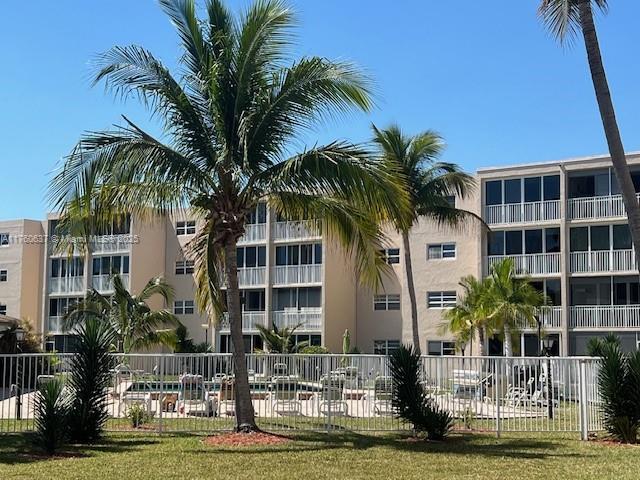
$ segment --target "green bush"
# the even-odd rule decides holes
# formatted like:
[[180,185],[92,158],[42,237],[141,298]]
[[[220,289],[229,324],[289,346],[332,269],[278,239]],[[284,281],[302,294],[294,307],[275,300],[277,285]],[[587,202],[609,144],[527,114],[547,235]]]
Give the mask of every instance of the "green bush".
[[64,390],[64,383],[59,379],[55,378],[40,386],[36,394],[34,427],[35,426],[34,444],[49,454],[53,454],[63,445],[67,438],[68,434],[69,408],[70,408],[68,396]]
[[605,338],[592,341],[589,345],[590,354],[601,357],[602,361],[598,376],[598,384],[603,404],[602,409],[604,426],[608,433],[618,440],[627,443],[637,443],[640,426],[640,350],[628,355],[623,352],[618,338],[610,334]]
[[70,424],[70,439],[76,442],[85,443],[98,439],[102,434],[104,426],[109,416],[107,408],[107,390],[110,385],[112,376],[111,372],[115,365],[115,358],[110,353],[110,348],[116,339],[116,334],[108,324],[92,317],[87,319],[77,327],[77,352],[71,359],[71,367],[68,382],[73,398],[70,413],[72,420]]
[[397,416],[412,424],[417,432],[425,433],[430,440],[441,440],[449,434],[453,426],[454,420],[450,413],[440,408],[426,393],[420,379],[420,357],[412,347],[402,346],[391,354],[389,358],[393,382],[392,405]]
[[326,347],[320,346],[307,346],[303,348],[302,348],[299,353],[302,354],[310,355],[325,354],[329,354],[330,352]]
[[134,404],[128,409],[127,413],[127,417],[130,421],[133,428],[138,428],[147,423],[153,420],[153,412],[147,412],[146,408],[142,405],[138,404]]

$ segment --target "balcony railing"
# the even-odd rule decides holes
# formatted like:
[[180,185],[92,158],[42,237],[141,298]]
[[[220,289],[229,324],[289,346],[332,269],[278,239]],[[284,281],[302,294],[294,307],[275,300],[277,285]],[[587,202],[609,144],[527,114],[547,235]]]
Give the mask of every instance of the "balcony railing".
[[247,243],[262,242],[266,240],[267,224],[249,224],[245,226],[245,233],[238,241],[238,243]]
[[[242,331],[253,331],[257,330],[256,325],[266,326],[266,312],[262,311],[246,311],[242,313]],[[230,327],[228,313],[225,313],[222,318],[220,324],[220,330],[225,331],[229,331]]]
[[[562,312],[563,310],[561,306],[546,306],[539,309],[538,318],[542,321],[541,327],[544,329],[559,329],[562,325]],[[521,320],[519,322],[520,328],[527,330],[534,330],[537,328],[537,324],[528,324]]]
[[266,267],[245,267],[243,268],[238,268],[238,279],[240,287],[247,286],[260,285],[264,285],[266,281]]
[[504,224],[540,222],[558,220],[560,219],[560,200],[546,200],[548,201],[531,202],[511,204],[491,205],[485,207],[485,221],[489,224]]
[[299,309],[294,308],[277,311],[272,312],[272,319],[278,328],[292,328],[300,324],[299,330],[318,330],[322,328],[322,307],[308,307]]
[[560,273],[560,265],[561,261],[560,253],[541,253],[537,254],[533,254],[488,256],[488,269],[486,274],[490,273],[492,266],[506,258],[511,258],[514,262],[515,270],[517,275],[543,275],[556,274]]
[[[109,275],[94,275],[92,278],[92,287],[96,290],[100,292],[109,292],[113,291],[113,286],[112,277]],[[124,285],[127,290],[129,287],[129,274],[119,274],[120,277]]]
[[60,334],[64,333],[63,322],[63,316],[49,316],[47,323],[47,333],[52,334]]
[[[626,218],[626,211],[622,197],[619,193],[618,195],[601,196],[569,199],[567,203],[567,217],[572,220],[591,219],[618,218]],[[640,200],[640,193],[635,196]]]
[[637,271],[634,250],[630,249],[623,250],[588,251],[578,252],[570,252],[570,272],[575,273],[619,272],[633,272]]
[[299,222],[284,221],[274,223],[272,227],[272,235],[274,241],[289,240],[303,240],[311,238],[316,238],[320,237],[320,231],[317,221]]
[[570,307],[570,328],[581,329],[624,329],[629,328],[636,329],[640,328],[640,305],[596,305],[592,306],[574,306]]
[[83,276],[78,276],[74,277],[53,277],[49,278],[49,294],[83,293],[85,289]]
[[134,241],[134,236],[127,234],[121,235],[107,235],[95,237],[91,244],[92,252],[97,255],[101,254],[122,253],[129,252]]
[[277,266],[273,268],[273,285],[305,284],[322,283],[322,264],[313,264],[311,265],[297,265]]

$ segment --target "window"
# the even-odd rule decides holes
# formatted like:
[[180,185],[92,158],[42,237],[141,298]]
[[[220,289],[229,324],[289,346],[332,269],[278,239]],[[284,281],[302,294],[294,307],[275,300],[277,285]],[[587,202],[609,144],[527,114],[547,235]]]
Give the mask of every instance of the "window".
[[49,298],[49,316],[61,316],[65,315],[68,311],[80,298],[74,298],[65,297],[61,298]]
[[8,271],[5,269],[0,269],[0,282],[6,282],[8,278]]
[[570,252],[583,251],[588,251],[588,246],[589,242],[588,237],[588,227],[576,227],[570,229]]
[[453,308],[456,304],[456,291],[441,291],[439,292],[427,292],[427,308]]
[[626,223],[622,225],[613,225],[613,249],[617,250],[632,249],[632,241],[629,227]]
[[508,255],[518,254],[522,254],[522,231],[505,231],[505,253]]
[[400,310],[400,294],[382,294],[380,295],[374,295],[374,310],[378,311],[391,310]]
[[504,181],[504,203],[507,204],[521,203],[522,198],[521,193],[521,179],[511,179]]
[[104,275],[125,274],[129,274],[129,255],[125,255],[121,256],[111,256],[93,257],[93,264],[92,275],[95,276]]
[[52,278],[65,277],[82,277],[84,274],[84,260],[81,258],[66,259],[68,258],[55,258],[51,260],[51,270],[50,275]]
[[492,256],[499,255],[504,255],[505,245],[505,237],[503,231],[493,231],[488,233],[488,255]]
[[556,253],[560,252],[560,228],[546,228],[545,231],[545,253]]
[[315,308],[321,307],[322,303],[321,287],[301,287],[299,288],[277,288],[273,290],[273,307],[275,311],[282,311],[286,309]]
[[175,274],[177,275],[194,274],[194,260],[184,260],[182,261],[176,261]]
[[386,263],[391,265],[400,263],[400,248],[390,248],[388,249],[384,249],[380,251]]
[[427,250],[427,257],[429,260],[438,259],[454,259],[456,256],[456,247],[455,243],[448,243],[446,244],[440,244],[428,245]]
[[176,224],[176,231],[177,235],[191,235],[196,233],[196,222],[192,220],[187,221],[178,221]]
[[312,244],[292,245],[276,247],[276,266],[295,265],[299,265],[322,264],[322,243],[314,243]]
[[525,230],[525,254],[535,254],[543,252],[542,230],[539,229],[535,230]]
[[2,304],[0,304],[0,315],[6,315],[7,313],[7,306]]
[[486,196],[486,205],[498,205],[502,204],[502,182],[499,180],[495,181],[490,181],[486,182]]
[[4,246],[9,245],[9,233],[0,233],[0,246]]
[[428,341],[427,344],[428,355],[437,356],[452,356],[456,354],[455,342],[447,341]]
[[262,267],[266,266],[266,246],[250,246],[246,247],[237,247],[237,264],[238,268],[243,268]]
[[247,224],[265,224],[267,215],[266,210],[267,210],[265,202],[259,202],[255,209],[250,212],[247,218]]
[[542,197],[542,183],[540,177],[534,177],[530,178],[524,178],[524,202],[537,202],[541,201]]
[[545,201],[552,200],[560,200],[560,175],[552,175],[543,177],[543,196]]
[[179,315],[185,315],[194,314],[194,301],[190,300],[175,300],[174,303],[174,314]]
[[241,302],[245,311],[265,311],[265,290],[241,290]]
[[392,353],[400,347],[400,340],[374,340],[373,344],[373,348],[374,354],[379,355],[388,355]]

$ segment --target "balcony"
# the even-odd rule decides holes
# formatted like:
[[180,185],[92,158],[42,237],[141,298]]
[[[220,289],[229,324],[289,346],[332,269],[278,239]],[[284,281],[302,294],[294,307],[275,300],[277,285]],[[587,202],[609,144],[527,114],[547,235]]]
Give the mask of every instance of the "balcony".
[[[622,197],[619,193],[618,195],[601,196],[569,199],[567,203],[567,215],[568,219],[575,220],[600,219],[607,219],[626,218],[626,211]],[[640,194],[636,194],[639,201],[640,199]]]
[[238,268],[238,278],[239,286],[241,287],[259,285],[264,285],[266,281],[266,267],[245,267],[243,268]]
[[587,251],[577,252],[570,252],[570,273],[586,273],[637,272],[635,261],[635,254],[633,249],[626,249],[622,250]]
[[266,240],[267,224],[247,224],[245,227],[245,234],[238,240],[238,244],[255,243],[263,242]]
[[537,254],[508,255],[488,256],[487,275],[490,273],[492,266],[506,258],[513,259],[517,275],[548,275],[559,274],[561,261],[560,253],[539,253]]
[[[262,311],[243,311],[242,314],[242,331],[257,331],[256,325],[266,326],[266,312]],[[222,318],[219,327],[221,331],[229,331],[230,327],[228,313],[225,313]]]
[[595,305],[591,306],[574,306],[570,307],[570,323],[569,327],[573,329],[640,329],[640,305]]
[[[112,292],[113,290],[112,275],[94,275],[92,278],[92,288],[100,292]],[[120,277],[126,289],[129,289],[129,274],[120,274]]]
[[273,279],[272,281],[274,285],[287,285],[310,284],[318,284],[322,282],[322,264],[313,264],[311,265],[295,265],[277,266],[273,268]]
[[84,280],[84,276],[78,276],[74,277],[49,277],[49,286],[48,290],[50,294],[57,294],[82,293],[85,291]]
[[546,201],[493,205],[489,205],[485,207],[485,220],[488,225],[544,222],[549,221],[555,221],[560,219],[560,200],[548,200]]
[[64,333],[63,322],[63,316],[49,316],[47,323],[47,334],[60,334]]
[[106,235],[94,237],[91,243],[92,253],[96,255],[118,253],[126,253],[130,251],[132,243],[134,243],[134,237],[129,234],[125,234],[121,235]]
[[288,308],[282,311],[276,311],[272,312],[272,319],[278,328],[292,328],[300,325],[299,330],[320,330],[322,327],[322,307],[306,307],[298,309],[294,307],[292,308]]
[[282,221],[284,222],[275,222],[272,226],[272,236],[274,241],[300,241],[320,237],[319,223],[315,221],[301,222]]
[[[559,329],[562,325],[562,314],[563,310],[561,306],[548,306],[540,308],[538,316],[542,323],[542,329]],[[534,326],[523,321],[519,321],[520,328],[524,330],[531,331],[537,329],[537,325]]]

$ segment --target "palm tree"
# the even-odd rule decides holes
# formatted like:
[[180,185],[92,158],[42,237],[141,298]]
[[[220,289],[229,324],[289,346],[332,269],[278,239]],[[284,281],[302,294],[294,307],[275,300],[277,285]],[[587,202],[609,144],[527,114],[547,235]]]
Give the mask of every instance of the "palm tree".
[[539,308],[544,305],[545,301],[543,294],[530,284],[530,279],[525,276],[516,277],[513,259],[507,258],[492,266],[490,276],[490,287],[487,300],[491,314],[491,324],[496,330],[501,330],[504,335],[504,355],[508,357],[513,356],[512,339],[512,334],[520,329],[521,322],[530,326],[535,326]]
[[461,278],[460,285],[463,289],[464,293],[455,306],[442,314],[445,320],[442,326],[442,330],[451,332],[459,339],[458,343],[465,345],[473,340],[477,334],[479,342],[480,356],[486,356],[486,339],[487,329],[490,328],[493,313],[491,301],[491,295],[492,281],[490,277],[480,280],[472,276]]
[[98,318],[110,326],[115,339],[114,349],[119,352],[128,353],[137,350],[142,350],[157,346],[165,346],[173,349],[177,342],[176,329],[183,325],[174,314],[166,310],[152,310],[146,302],[151,296],[160,295],[166,303],[170,303],[173,297],[173,288],[161,278],[152,278],[138,295],[132,295],[124,285],[120,276],[114,274],[112,278],[113,290],[113,295],[104,295],[93,289],[89,290],[85,297],[72,306],[63,318],[66,327],[70,332],[79,324],[83,323],[89,318]]
[[435,161],[443,151],[445,146],[442,138],[436,133],[430,130],[411,136],[405,135],[396,124],[384,129],[379,129],[373,125],[374,140],[387,164],[402,172],[407,181],[407,187],[410,197],[410,209],[402,211],[402,215],[396,216],[391,219],[396,229],[402,236],[405,269],[410,308],[410,328],[414,349],[420,354],[420,344],[416,294],[413,273],[409,235],[411,228],[423,217],[435,221],[439,226],[458,227],[473,219],[479,219],[475,214],[456,208],[447,198],[454,195],[461,198],[467,197],[476,186],[473,177],[463,172],[455,164]]
[[[50,184],[50,196],[56,209],[67,215],[88,210],[104,223],[123,211],[142,221],[186,210],[202,225],[190,245],[190,255],[196,262],[196,298],[199,308],[213,319],[228,310],[235,374],[237,430],[257,430],[249,387],[243,342],[236,245],[245,230],[247,218],[260,200],[267,200],[274,212],[293,220],[318,218],[325,237],[344,246],[361,281],[378,286],[385,264],[375,245],[384,241],[378,221],[409,205],[400,172],[393,171],[364,148],[345,142],[335,142],[293,153],[315,122],[354,110],[367,111],[372,107],[369,82],[354,65],[312,56],[288,63],[294,14],[281,0],[258,0],[236,19],[220,0],[207,0],[205,20],[196,17],[194,0],[161,0],[161,5],[177,29],[183,51],[181,59],[182,76],[178,79],[146,49],[138,46],[115,47],[99,57],[95,82],[102,82],[118,96],[138,98],[164,126],[164,137],[158,140],[125,117],[123,126],[115,130],[84,135]],[[222,284],[227,290],[226,303],[222,295]]]
[[301,323],[290,328],[286,327],[279,329],[274,322],[271,329],[260,325],[256,326],[264,345],[270,353],[285,354],[293,354],[298,353],[303,349],[309,345],[309,341],[296,342],[294,337],[296,330],[304,324]]
[[593,16],[593,6],[606,13],[608,9],[608,0],[542,0],[538,12],[539,16],[554,36],[562,43],[572,40],[578,33],[582,34],[585,46],[593,84],[613,167],[627,213],[629,225],[635,249],[636,264],[640,266],[640,210],[635,190],[626,159],[624,148],[619,130],[606,74],[603,63],[596,29]]

